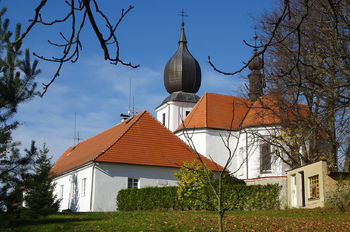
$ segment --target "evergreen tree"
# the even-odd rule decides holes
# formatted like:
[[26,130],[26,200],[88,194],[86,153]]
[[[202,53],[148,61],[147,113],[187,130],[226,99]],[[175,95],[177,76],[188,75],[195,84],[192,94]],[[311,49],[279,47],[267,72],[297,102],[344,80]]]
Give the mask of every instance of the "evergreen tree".
[[[39,74],[41,70],[37,70],[38,61],[30,62],[29,49],[25,50],[24,59],[22,55],[21,43],[17,43],[15,46],[11,46],[12,32],[8,30],[9,23],[8,19],[2,20],[7,8],[3,8],[0,12],[0,211],[5,210],[10,212],[19,199],[21,194],[19,194],[20,190],[23,185],[23,181],[28,172],[33,159],[29,154],[21,155],[17,147],[18,143],[13,142],[11,136],[11,132],[18,126],[18,122],[12,119],[17,111],[18,105],[30,99],[36,94],[35,90],[36,84],[34,81],[35,76]],[[16,24],[15,41],[20,35],[20,24]]]
[[[50,159],[48,156],[49,149],[44,144],[42,149],[39,152],[39,154],[35,161],[34,169],[35,173],[29,176],[26,181],[25,188],[25,201],[26,207],[28,207],[33,216],[45,216],[49,214],[57,212],[59,205],[59,201],[55,199],[55,196],[53,195],[54,185],[52,184],[53,176],[50,176],[50,172],[51,166]],[[36,150],[35,143],[36,142],[32,141],[31,150]]]
[[10,153],[11,155],[2,159],[0,168],[3,171],[0,175],[1,179],[0,200],[0,206],[8,212],[6,213],[15,214],[20,213],[18,209],[21,208],[22,203],[23,199],[23,190],[25,181],[31,173],[31,168],[34,163],[34,159],[37,155],[37,151],[35,147],[33,147],[29,150],[25,150],[25,154],[23,156],[15,144],[11,146]]

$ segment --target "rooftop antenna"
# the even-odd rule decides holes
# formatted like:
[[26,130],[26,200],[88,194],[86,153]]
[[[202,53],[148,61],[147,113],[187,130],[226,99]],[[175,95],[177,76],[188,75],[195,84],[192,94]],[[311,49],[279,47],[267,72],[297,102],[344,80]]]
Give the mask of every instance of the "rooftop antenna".
[[137,114],[138,113],[135,108],[135,99],[133,95],[133,103],[132,114],[133,116]]
[[120,115],[122,119],[122,121],[126,120],[126,119],[131,117],[135,115],[134,102],[134,98],[133,96],[133,101],[132,110],[131,107],[131,100],[132,92],[131,77],[129,77],[129,102],[127,114],[121,113]]
[[132,96],[131,89],[131,77],[129,77],[129,99],[128,112],[127,113],[130,117],[131,113],[131,94]]
[[74,130],[74,134],[73,141],[74,145],[78,144],[80,142],[81,138],[79,136],[79,132],[77,132],[76,123],[76,111],[75,113],[75,117]]

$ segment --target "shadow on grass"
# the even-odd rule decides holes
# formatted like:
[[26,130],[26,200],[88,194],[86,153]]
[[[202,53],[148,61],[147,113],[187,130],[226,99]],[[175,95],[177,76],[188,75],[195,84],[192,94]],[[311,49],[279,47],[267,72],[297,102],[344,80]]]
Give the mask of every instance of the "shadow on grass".
[[71,214],[56,214],[48,217],[44,217],[36,219],[13,219],[7,220],[3,218],[1,218],[3,223],[0,227],[1,228],[13,228],[21,226],[41,225],[58,224],[63,224],[61,223],[68,224],[77,222],[98,221],[102,219],[98,218],[88,218],[84,216],[81,214],[69,213]]

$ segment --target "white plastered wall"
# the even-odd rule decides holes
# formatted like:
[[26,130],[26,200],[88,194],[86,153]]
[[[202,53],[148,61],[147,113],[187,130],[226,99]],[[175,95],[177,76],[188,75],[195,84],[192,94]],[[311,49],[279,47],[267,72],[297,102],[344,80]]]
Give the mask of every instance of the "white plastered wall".
[[175,186],[177,181],[172,174],[180,169],[176,168],[153,166],[133,165],[125,164],[98,163],[95,172],[95,195],[93,205],[93,211],[115,211],[117,207],[116,201],[117,193],[122,189],[126,189],[128,186],[128,178],[136,178],[140,180],[138,184],[139,188],[150,187],[156,187]]
[[[286,176],[287,165],[283,163],[281,159],[272,156],[271,172],[267,173],[260,173],[260,147],[261,141],[252,135],[249,130],[255,130],[254,134],[258,133],[262,136],[268,135],[268,128],[256,128],[242,131],[241,133],[237,132],[232,132],[231,134],[225,130],[219,130],[207,128],[202,129],[188,129],[184,132],[183,130],[175,133],[178,137],[188,144],[190,144],[186,137],[191,139],[197,151],[208,158],[212,158],[217,163],[221,165],[225,164],[228,158],[229,153],[223,141],[223,139],[227,145],[227,141],[229,141],[229,145],[231,152],[235,151],[233,160],[228,168],[230,172],[240,179],[247,179],[271,176]],[[239,138],[239,143],[236,142]]]
[[[57,198],[61,200],[59,210],[61,211],[66,209],[70,209],[73,211],[85,212],[90,211],[91,190],[92,176],[92,163],[89,164],[75,170],[66,173],[55,178],[53,182],[55,184],[54,193],[57,197]],[[85,195],[83,192],[83,179],[85,179]],[[73,181],[75,184],[74,192],[72,189],[72,185]],[[61,191],[62,187],[63,185],[63,191],[62,195],[63,197],[61,198]]]
[[163,114],[165,114],[165,125],[169,130],[173,132],[176,130],[186,117],[186,112],[188,111],[190,112],[193,108],[196,103],[170,101],[160,106],[156,109],[157,116],[157,120],[162,123],[163,118]]

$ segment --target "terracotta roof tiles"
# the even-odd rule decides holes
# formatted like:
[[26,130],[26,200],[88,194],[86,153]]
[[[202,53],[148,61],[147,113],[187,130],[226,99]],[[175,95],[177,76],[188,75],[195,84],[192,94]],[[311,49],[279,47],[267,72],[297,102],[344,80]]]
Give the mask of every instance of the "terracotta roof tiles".
[[[194,158],[193,150],[186,144],[161,124],[147,111],[143,112],[119,124],[68,149],[62,155],[52,167],[51,172],[58,175],[92,161],[102,162],[121,163],[156,166],[177,167],[181,167],[185,161],[191,162]],[[219,170],[223,168],[205,157],[202,157],[205,161],[208,167],[213,170]]]
[[225,129],[229,129],[234,130],[238,129],[248,110],[251,103],[249,99],[225,95],[210,93],[205,93],[195,106],[189,115],[185,119],[183,124],[179,126],[178,130],[189,128],[206,128]]
[[[249,99],[225,95],[210,93],[205,93],[198,102],[190,113],[185,119],[183,123],[178,127],[176,131],[187,129],[201,128],[205,128],[229,130],[237,130],[249,127],[271,125],[280,123],[284,115],[290,120],[292,120],[297,116],[289,109],[283,109],[287,104],[281,106],[281,102],[284,102],[278,94],[272,92],[261,97],[252,104]],[[305,106],[300,104],[300,115],[306,117],[308,112]]]

